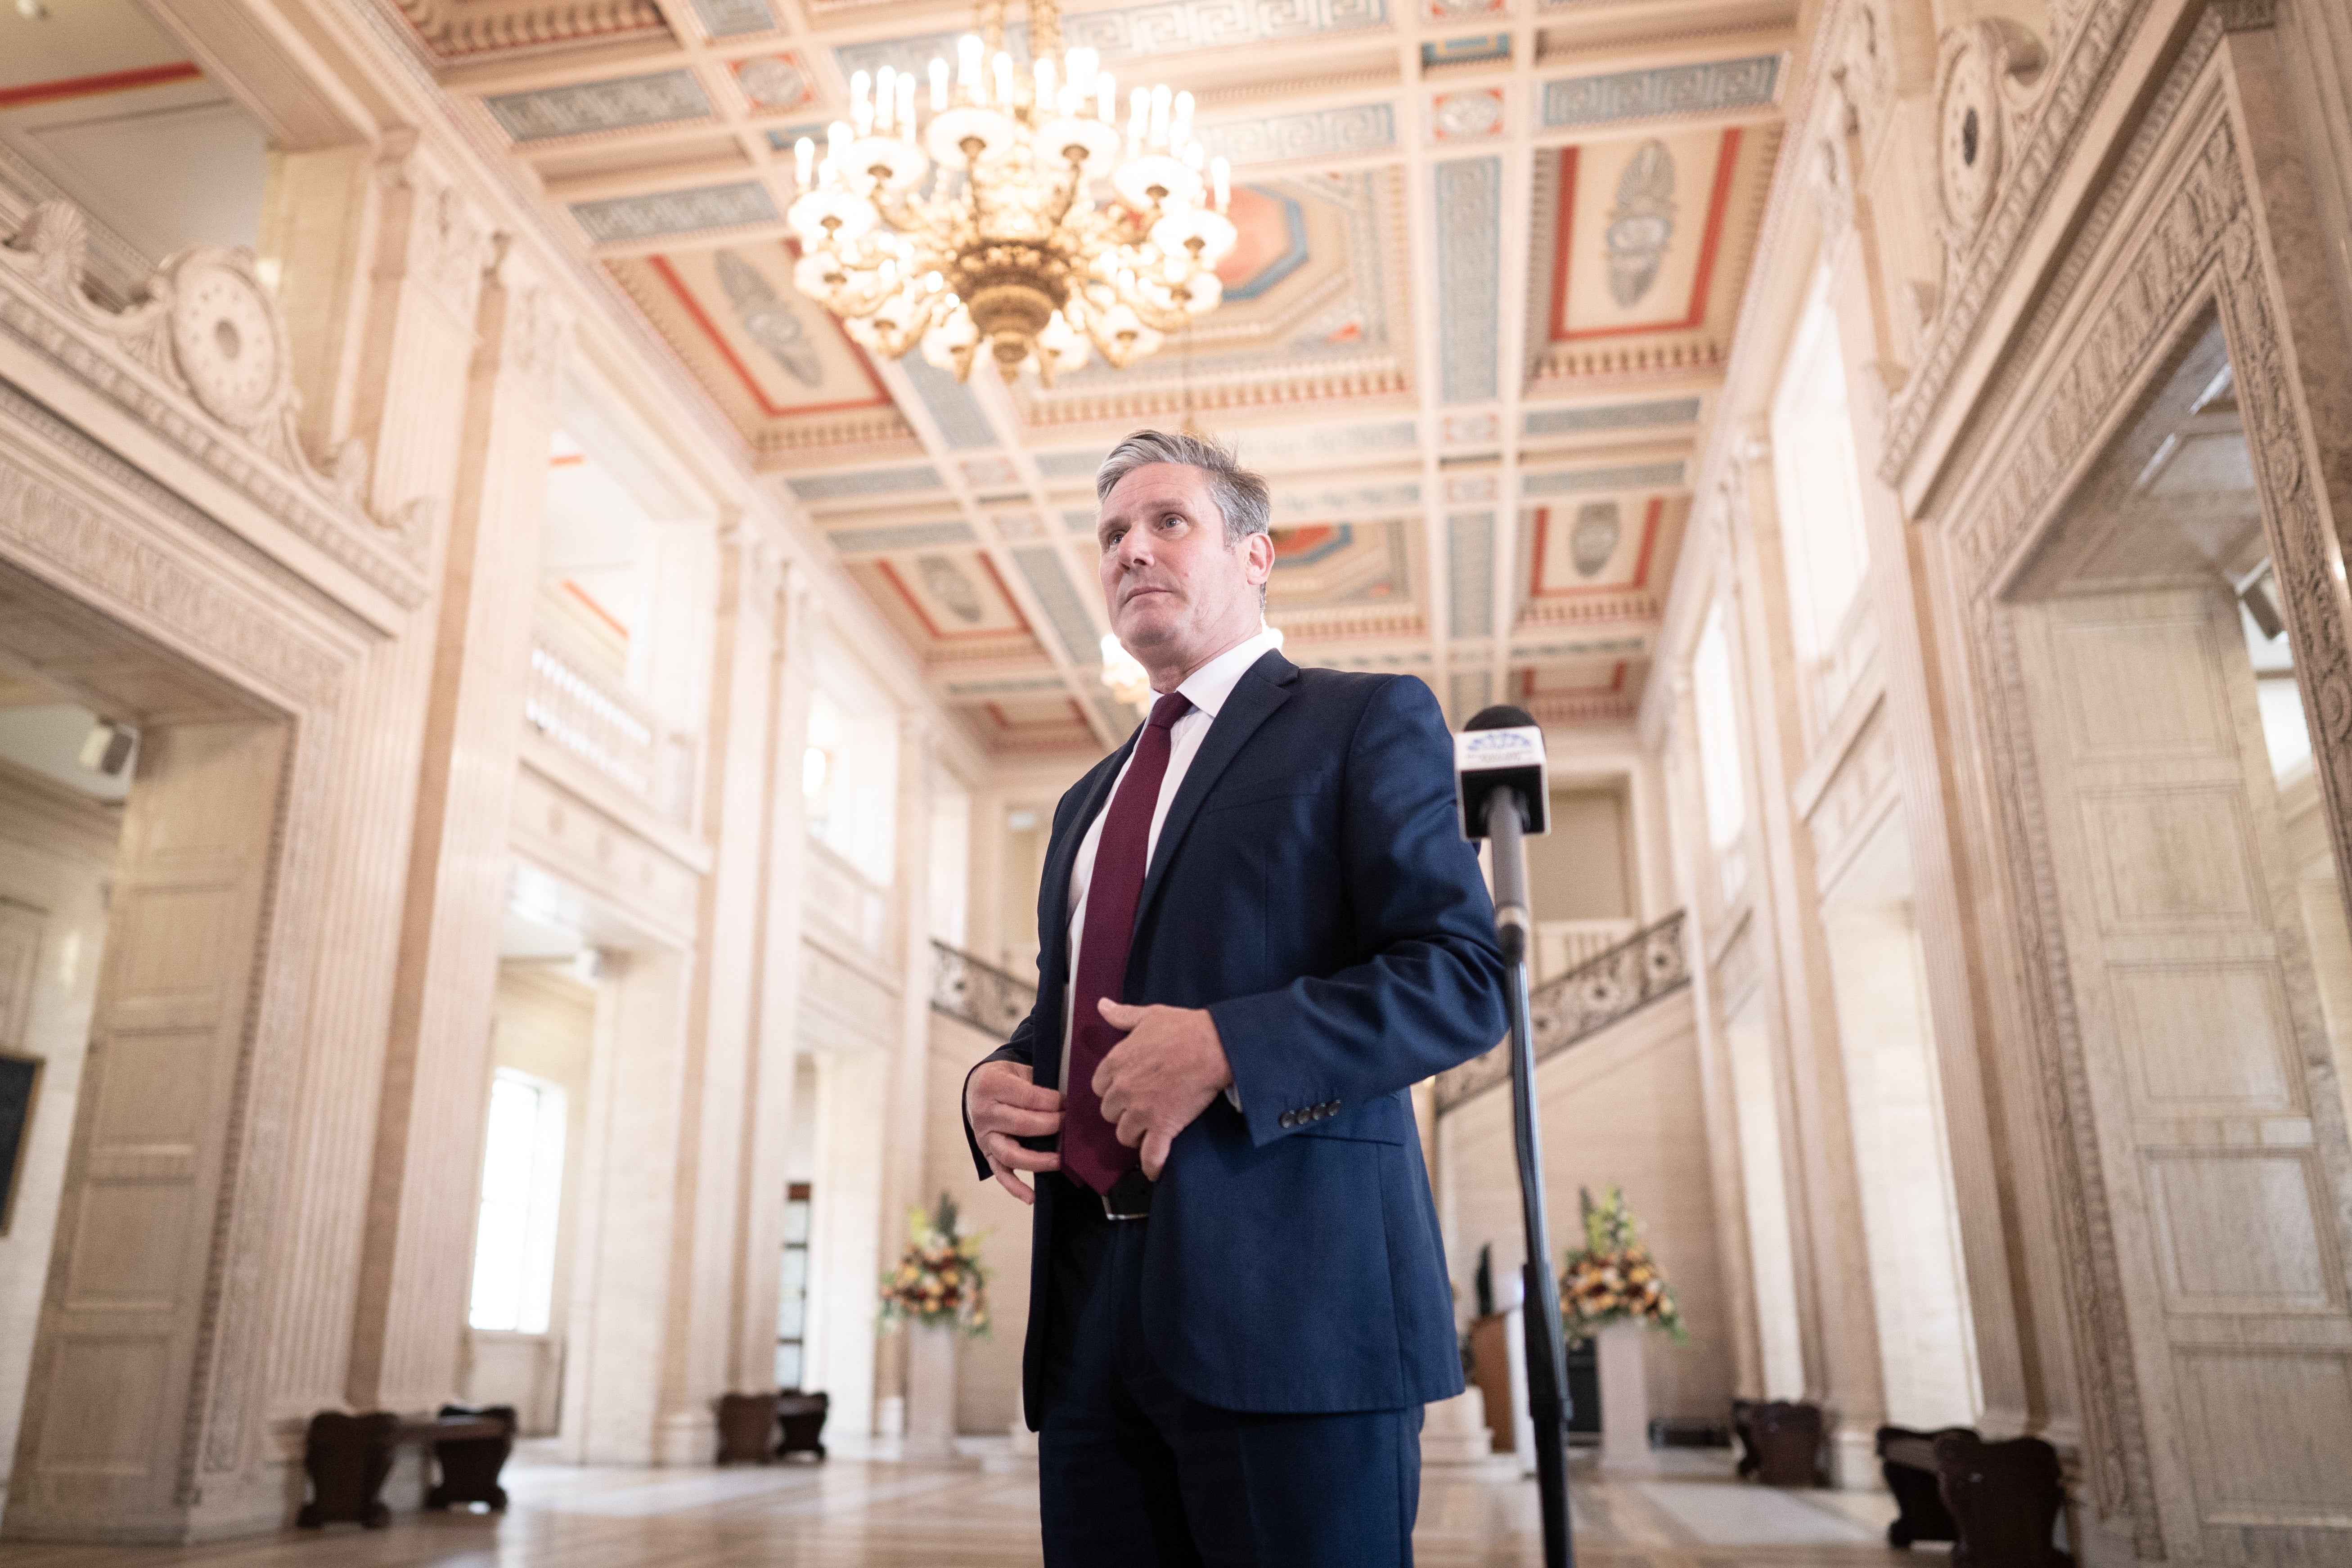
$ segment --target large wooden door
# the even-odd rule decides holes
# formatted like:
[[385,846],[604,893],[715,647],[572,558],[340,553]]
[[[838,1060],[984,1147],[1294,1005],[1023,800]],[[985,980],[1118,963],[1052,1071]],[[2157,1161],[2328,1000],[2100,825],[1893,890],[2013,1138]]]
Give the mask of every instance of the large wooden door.
[[272,875],[287,727],[250,721],[173,725],[146,731],[128,806],[94,1021],[9,1499],[9,1533],[131,1540],[176,1540],[201,1492],[200,1422],[220,1294],[220,1188],[236,1143],[260,936]]
[[2202,1561],[2275,1561],[2285,1539],[2341,1550],[2352,1516],[2352,1317],[2345,1275],[2342,1124],[2330,1104],[2329,1051],[2238,606],[2219,586],[2047,600],[2018,613],[2019,645],[2064,942],[2063,960],[2088,1086],[2135,1373],[2147,1413],[2157,1497],[2168,1538]]

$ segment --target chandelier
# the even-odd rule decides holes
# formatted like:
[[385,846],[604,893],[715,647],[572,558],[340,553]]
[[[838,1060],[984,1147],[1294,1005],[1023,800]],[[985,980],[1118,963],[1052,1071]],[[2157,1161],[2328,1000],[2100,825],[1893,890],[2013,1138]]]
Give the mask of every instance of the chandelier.
[[1018,68],[1003,47],[1003,0],[987,0],[978,13],[979,31],[960,38],[955,65],[933,58],[927,84],[890,67],[852,75],[852,121],[831,123],[823,154],[808,137],[794,145],[799,195],[785,216],[803,246],[794,284],[840,318],[853,341],[897,359],[919,345],[928,363],[966,378],[982,343],[1005,378],[1034,369],[1045,384],[1085,364],[1093,351],[1121,370],[1223,299],[1214,265],[1234,244],[1227,160],[1208,158],[1192,131],[1193,98],[1160,85],[1131,89],[1121,124],[1118,88],[1093,48],[1063,49],[1055,0],[1031,0],[1032,64]]

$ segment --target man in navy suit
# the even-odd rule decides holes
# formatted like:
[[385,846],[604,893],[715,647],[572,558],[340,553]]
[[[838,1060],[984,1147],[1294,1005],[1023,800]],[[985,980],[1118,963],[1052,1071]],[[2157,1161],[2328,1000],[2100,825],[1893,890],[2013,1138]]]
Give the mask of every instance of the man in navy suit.
[[1273,559],[1266,485],[1212,441],[1146,431],[1119,444],[1097,473],[1101,585],[1115,632],[1148,671],[1156,697],[1149,722],[1062,797],[1039,896],[1040,987],[1033,1015],[966,1079],[965,1124],[978,1169],[1035,1206],[1032,1291],[1022,1386],[1039,1446],[1045,1557],[1056,1568],[1137,1568],[1163,1564],[1409,1565],[1423,1406],[1463,1389],[1450,1293],[1409,1087],[1491,1047],[1503,1034],[1502,965],[1476,856],[1455,829],[1450,744],[1437,703],[1418,679],[1295,668],[1262,624]]

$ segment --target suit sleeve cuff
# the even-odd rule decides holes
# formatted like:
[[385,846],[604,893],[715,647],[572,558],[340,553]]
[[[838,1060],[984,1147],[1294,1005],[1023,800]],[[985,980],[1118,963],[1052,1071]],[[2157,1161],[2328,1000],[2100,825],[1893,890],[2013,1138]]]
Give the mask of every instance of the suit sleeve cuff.
[[960,1097],[959,1110],[969,1151],[974,1161],[979,1179],[984,1182],[992,1178],[993,1171],[987,1158],[981,1150],[969,1120],[968,1108],[968,1093],[971,1075],[992,1062],[1010,1061],[1027,1066],[1027,1057],[1016,1047],[1009,1044],[983,1058],[967,1073]]
[[1337,1103],[1339,1091],[1325,1085],[1320,1092],[1303,1077],[1312,1068],[1299,1054],[1270,1048],[1270,1042],[1284,1038],[1283,1018],[1292,1010],[1289,1000],[1281,991],[1214,1003],[1207,1009],[1216,1026],[1234,1080],[1226,1096],[1241,1114],[1255,1146],[1263,1146],[1312,1120],[1310,1110]]

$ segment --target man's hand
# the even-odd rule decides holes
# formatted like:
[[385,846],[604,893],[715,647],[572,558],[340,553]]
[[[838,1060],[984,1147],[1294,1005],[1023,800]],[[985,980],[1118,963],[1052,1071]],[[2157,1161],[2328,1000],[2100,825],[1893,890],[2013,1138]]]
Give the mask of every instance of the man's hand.
[[982,1064],[967,1079],[965,1111],[976,1141],[999,1184],[1024,1204],[1034,1204],[1034,1188],[1014,1173],[1056,1171],[1062,1167],[1059,1152],[1033,1151],[1023,1146],[1017,1139],[1055,1134],[1061,1130],[1063,1096],[1058,1090],[1035,1086],[1033,1068],[1004,1060]]
[[1212,1016],[1205,1009],[1129,1005],[1105,998],[1097,1003],[1103,1018],[1128,1035],[1104,1057],[1092,1079],[1106,1120],[1115,1122],[1119,1143],[1140,1151],[1140,1165],[1146,1179],[1158,1180],[1174,1136],[1192,1123],[1233,1080],[1230,1065]]

